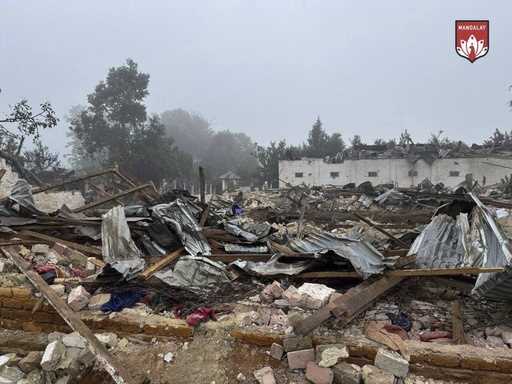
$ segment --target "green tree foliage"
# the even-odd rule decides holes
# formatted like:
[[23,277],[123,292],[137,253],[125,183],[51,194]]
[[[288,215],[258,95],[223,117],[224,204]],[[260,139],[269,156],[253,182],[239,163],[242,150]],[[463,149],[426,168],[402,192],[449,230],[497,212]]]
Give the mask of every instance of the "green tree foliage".
[[318,117],[308,134],[307,142],[305,143],[303,151],[305,156],[311,157],[322,158],[326,156],[333,156],[345,149],[345,145],[343,140],[341,134],[337,133],[330,135],[324,130],[320,118]]
[[165,128],[166,134],[174,139],[176,145],[181,150],[190,154],[196,159],[202,159],[212,140],[214,133],[210,126],[210,123],[200,115],[195,113],[191,113],[182,109],[176,109],[163,112],[160,116],[161,121]]
[[30,171],[36,174],[36,175],[46,171],[52,170],[55,171],[60,168],[61,164],[57,153],[51,152],[47,146],[43,144],[41,140],[37,139],[34,144],[34,148],[31,149],[24,152],[22,159],[23,165]]
[[214,178],[228,171],[232,171],[239,175],[245,183],[247,182],[257,174],[258,168],[258,163],[254,154],[255,150],[255,145],[249,137],[243,133],[235,133],[225,130],[214,134],[204,156],[204,160],[203,165],[206,169],[208,176]]
[[362,140],[361,136],[357,134],[355,135],[354,135],[350,142],[352,147],[356,147],[358,146],[365,145]]
[[56,127],[58,120],[50,103],[46,102],[40,104],[40,111],[34,114],[31,107],[25,98],[10,108],[10,112],[5,115],[0,121],[0,149],[11,156],[14,155],[18,156],[21,152],[22,146],[27,138],[31,138],[35,145],[40,136],[41,129]]
[[149,181],[160,182],[164,177],[169,179],[190,174],[192,170],[192,158],[180,152],[174,145],[172,139],[165,134],[165,129],[157,116],[148,118],[144,101],[148,94],[149,74],[140,72],[136,63],[129,58],[125,65],[110,69],[105,81],[101,81],[96,87],[94,92],[89,95],[87,108],[71,119],[70,128],[72,134],[76,139],[75,145],[80,145],[87,154],[102,160],[102,166],[108,166],[117,163],[122,169],[142,181]]
[[398,145],[403,146],[410,144],[414,144],[414,143],[411,136],[407,130],[406,128],[400,135],[399,139],[398,140]]
[[512,145],[512,130],[511,132],[503,131],[503,132],[498,129],[495,130],[495,131],[488,139],[484,140],[484,145],[496,147],[503,146],[508,146]]
[[277,143],[272,141],[268,147],[257,146],[257,155],[261,170],[261,178],[263,182],[267,182],[270,187],[277,188],[279,183],[279,160],[285,159],[288,149],[285,140],[282,140]]

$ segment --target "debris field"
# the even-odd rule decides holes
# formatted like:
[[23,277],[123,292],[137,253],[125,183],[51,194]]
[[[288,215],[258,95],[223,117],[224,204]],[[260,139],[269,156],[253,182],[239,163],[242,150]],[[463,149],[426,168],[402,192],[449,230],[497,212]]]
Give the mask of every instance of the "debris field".
[[[38,188],[19,178],[0,203],[0,383],[193,383],[204,384],[241,383],[281,384],[512,383],[512,249],[508,238],[512,235],[512,205],[500,187],[476,188],[469,184],[453,190],[423,182],[415,189],[396,189],[392,185],[297,186],[274,190],[205,195],[204,186],[199,198],[184,190],[159,191],[151,184],[139,185],[114,167]],[[47,201],[55,201],[54,193],[61,193],[59,210],[40,209]],[[65,196],[74,196],[72,208],[66,204]],[[76,192],[84,196],[77,206]]]

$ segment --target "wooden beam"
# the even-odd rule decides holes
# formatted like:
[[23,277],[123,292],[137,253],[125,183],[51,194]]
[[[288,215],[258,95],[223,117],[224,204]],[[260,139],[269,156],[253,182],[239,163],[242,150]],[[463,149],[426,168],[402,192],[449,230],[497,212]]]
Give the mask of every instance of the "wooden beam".
[[87,340],[87,346],[95,356],[102,368],[111,376],[115,383],[120,384],[129,384],[134,382],[122,366],[115,361],[106,348],[96,337],[92,331],[87,327],[78,314],[73,311],[42,278],[41,276],[30,268],[30,264],[17,254],[15,249],[10,248],[3,248],[2,251],[20,270],[34,286],[40,291],[44,298],[48,301],[67,324],[74,330]]
[[[114,172],[120,179],[124,181],[131,187],[136,187],[136,184],[129,178],[125,175],[120,172],[117,166],[116,165]],[[153,203],[154,202],[154,198],[150,196],[150,195],[143,191],[142,190],[141,194],[145,200],[149,203]],[[154,184],[152,184],[153,190],[155,197],[159,197],[159,195],[154,186]]]
[[337,317],[346,324],[360,313],[371,303],[380,297],[392,288],[404,280],[404,277],[393,277],[383,276],[373,282],[365,281],[350,290],[345,294],[334,300],[326,306],[301,321],[294,328],[296,334],[305,335],[311,332],[325,321],[333,316]]
[[180,248],[172,252],[167,255],[162,257],[159,261],[153,264],[146,269],[138,275],[141,279],[146,280],[153,276],[157,272],[165,267],[174,261],[183,253],[184,249],[185,248],[181,247]]
[[[27,230],[23,230],[17,235],[21,237],[26,237],[35,238],[43,241],[44,242],[52,244],[56,243],[60,243],[72,249],[78,250],[78,251],[97,256],[102,256],[102,250],[94,247],[93,247],[80,244],[66,240],[61,239],[51,236]],[[97,266],[102,267],[106,264],[101,260],[96,258],[93,260],[89,260]]]
[[78,208],[73,209],[72,212],[76,213],[85,211],[92,208],[99,206],[125,196],[129,195],[147,188],[154,188],[153,184],[148,183],[140,186],[135,187],[112,196],[107,198],[101,199],[97,201],[90,203]]
[[200,200],[203,204],[206,202],[205,197],[205,176],[203,167],[199,166],[199,170],[200,194]]
[[401,246],[405,248],[409,248],[409,245],[403,241],[397,238],[393,235],[387,231],[383,229],[378,225],[372,222],[371,221],[355,212],[352,212],[353,216],[367,224],[383,234]]
[[460,301],[456,300],[451,303],[452,317],[452,338],[456,344],[467,344],[464,331],[462,308]]
[[41,193],[49,190],[58,188],[71,184],[89,179],[94,177],[101,176],[106,174],[115,172],[115,169],[111,168],[110,169],[102,170],[97,172],[91,173],[81,177],[75,178],[71,180],[65,181],[60,183],[47,186],[34,189],[32,192],[33,195]]
[[205,210],[203,211],[199,221],[199,227],[203,228],[206,223],[211,207],[212,204],[215,197],[215,195],[212,195]]
[[[473,275],[483,273],[489,273],[502,272],[506,269],[500,267],[492,268],[482,268],[469,267],[465,268],[449,268],[427,269],[413,269],[393,270],[385,272],[385,276],[396,277],[417,277],[440,276]],[[358,278],[362,277],[356,272],[344,271],[325,271],[323,272],[307,272],[299,274],[298,277],[305,278]]]

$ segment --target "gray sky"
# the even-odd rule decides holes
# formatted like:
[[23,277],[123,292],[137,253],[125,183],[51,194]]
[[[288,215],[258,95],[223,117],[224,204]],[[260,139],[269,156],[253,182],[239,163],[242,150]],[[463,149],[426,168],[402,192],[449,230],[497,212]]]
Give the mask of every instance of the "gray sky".
[[[0,50],[0,111],[21,98],[27,98],[34,104],[48,98],[62,119],[72,106],[86,103],[86,97],[112,66],[121,65],[129,56],[136,61],[142,71],[150,73],[150,95],[146,102],[151,113],[179,107],[200,113],[212,123],[214,128],[245,132],[260,144],[283,138],[292,143],[302,143],[316,116],[320,115],[328,132],[340,131],[346,140],[357,133],[367,141],[398,136],[404,128],[418,141],[428,138],[431,132],[442,130],[452,139],[479,142],[498,128],[511,130],[512,114],[506,103],[512,96],[507,87],[512,83],[512,55],[510,40],[512,33],[512,3],[507,1],[383,1],[299,0],[217,1],[39,0],[2,0],[0,4]],[[456,55],[454,48],[454,23],[455,19],[489,19],[491,36],[489,54],[472,64]],[[44,138],[53,150],[65,151],[67,124],[63,121]]]

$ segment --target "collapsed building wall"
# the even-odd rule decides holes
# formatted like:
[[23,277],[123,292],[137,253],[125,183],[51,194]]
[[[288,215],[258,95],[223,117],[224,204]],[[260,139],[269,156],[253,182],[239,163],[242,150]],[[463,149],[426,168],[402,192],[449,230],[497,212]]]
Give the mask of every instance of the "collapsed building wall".
[[323,159],[313,158],[304,158],[300,160],[279,160],[279,168],[280,188],[286,187],[287,183],[293,185],[305,184],[310,186],[327,185],[337,185],[342,186],[349,183],[359,184],[369,180],[373,185],[390,183],[405,188],[417,185],[425,179],[429,179],[433,184],[442,183],[448,187],[455,187],[464,181],[467,174],[472,174],[473,180],[482,185],[490,185],[499,183],[501,179],[512,173],[512,158],[490,156],[488,157],[469,157],[434,159],[430,163],[421,158],[413,162],[405,158],[369,159],[346,160],[340,163],[327,163]]
[[[36,208],[44,212],[52,212],[61,208],[64,203],[71,209],[77,208],[84,205],[85,201],[83,195],[78,191],[57,191],[53,192],[45,192],[33,195]],[[5,160],[0,158],[0,170],[4,169],[5,173],[0,180],[0,198],[8,196],[16,183],[20,178],[19,176]]]

